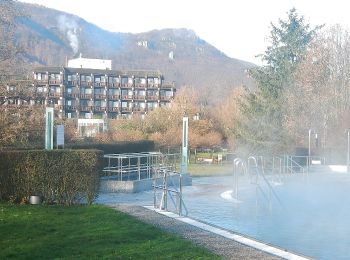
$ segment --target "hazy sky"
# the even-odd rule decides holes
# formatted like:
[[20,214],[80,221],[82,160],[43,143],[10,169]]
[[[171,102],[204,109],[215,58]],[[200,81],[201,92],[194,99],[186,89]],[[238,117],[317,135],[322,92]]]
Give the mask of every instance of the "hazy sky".
[[210,0],[203,1],[194,0],[106,0],[22,0],[20,1],[35,3],[77,15],[107,30],[118,32],[130,32],[135,33],[164,28],[186,28],[194,30],[197,35],[231,57],[256,63],[260,63],[256,55],[264,52],[268,43],[267,39],[271,30],[270,23],[276,23],[279,18],[285,19],[287,11],[294,7],[312,25],[325,24],[329,25],[339,23],[346,28],[350,27],[349,3],[345,0],[320,1],[302,0]]

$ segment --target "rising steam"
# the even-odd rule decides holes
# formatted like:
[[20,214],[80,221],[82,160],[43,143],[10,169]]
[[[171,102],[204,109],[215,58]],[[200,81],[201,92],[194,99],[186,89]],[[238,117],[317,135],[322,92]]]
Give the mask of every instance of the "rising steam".
[[74,55],[77,54],[77,53],[79,49],[79,44],[78,37],[77,33],[79,28],[77,23],[75,19],[70,18],[65,15],[60,15],[58,18],[58,26],[60,31],[66,35],[69,41],[71,47],[74,53]]

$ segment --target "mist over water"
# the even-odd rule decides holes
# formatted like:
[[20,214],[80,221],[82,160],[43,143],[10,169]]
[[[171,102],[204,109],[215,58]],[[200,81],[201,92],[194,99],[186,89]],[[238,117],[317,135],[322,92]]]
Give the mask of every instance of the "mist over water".
[[[283,176],[282,183],[276,183],[272,186],[281,203],[271,196],[271,204],[261,192],[257,191],[256,187],[247,176],[239,176],[238,201],[232,197],[233,186],[233,176],[215,177],[198,177],[193,179],[193,186],[183,187],[184,200],[190,217],[243,234],[264,242],[298,253],[318,259],[350,259],[350,197],[348,196],[350,183],[350,175],[346,173],[319,173],[315,172],[308,175],[296,174],[288,174]],[[101,194],[98,203],[125,203],[141,205],[153,205],[153,191],[148,191],[135,194]],[[274,181],[276,177],[266,176],[270,181]]]

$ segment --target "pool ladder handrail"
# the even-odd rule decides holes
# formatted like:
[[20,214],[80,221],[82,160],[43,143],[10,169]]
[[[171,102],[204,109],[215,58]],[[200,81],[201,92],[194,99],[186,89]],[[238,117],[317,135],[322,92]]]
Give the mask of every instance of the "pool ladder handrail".
[[[273,195],[280,205],[283,206],[281,201],[280,200],[271,184],[264,174],[264,168],[262,163],[261,167],[261,171],[259,168],[257,157],[251,156],[247,159],[248,163],[247,170],[248,168],[248,173],[251,174],[251,168],[255,169],[255,180],[254,184],[256,185],[256,189],[259,190],[268,201],[270,206],[271,204],[271,199],[272,195]],[[260,175],[267,186],[268,188],[268,197],[265,193],[258,181],[259,177]],[[261,157],[261,160],[263,163],[262,158],[264,157]],[[251,161],[253,164],[255,165],[251,165]]]
[[[170,171],[167,169],[163,169],[161,168],[157,170],[157,174],[154,177],[153,183],[154,201],[154,208],[158,208],[162,210],[169,211],[168,204],[168,194],[176,210],[176,213],[180,216],[188,216],[188,210],[184,202],[182,194],[182,174],[174,171]],[[162,193],[159,205],[157,205],[157,193],[156,195],[157,190],[161,190]],[[167,178],[169,177],[179,176],[178,190],[175,184],[173,178]],[[157,184],[157,177],[161,177],[162,184],[160,185]],[[176,196],[176,200],[174,200],[174,195]],[[168,181],[171,183],[168,186]]]
[[234,160],[233,167],[233,182],[234,180],[233,192],[234,198],[238,200],[238,177],[239,171],[245,175],[246,175],[247,171],[246,165],[243,159],[239,158],[235,158]]

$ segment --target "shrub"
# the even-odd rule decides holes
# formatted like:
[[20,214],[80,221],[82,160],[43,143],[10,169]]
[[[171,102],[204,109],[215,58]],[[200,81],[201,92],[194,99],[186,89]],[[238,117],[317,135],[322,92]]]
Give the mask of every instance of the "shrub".
[[49,151],[45,150],[20,150],[16,151],[0,151],[0,200],[12,200],[18,202],[27,199],[32,195],[40,195],[46,203],[51,203],[55,202],[61,204],[70,205],[81,201],[84,199],[90,204],[96,197],[98,193],[100,173],[102,169],[102,152],[97,150],[53,150]]
[[143,141],[134,141],[111,143],[88,143],[74,144],[70,144],[66,146],[67,148],[76,149],[94,149],[101,150],[106,154],[127,153],[146,152],[153,151],[154,149],[154,142],[152,141],[145,140]]

